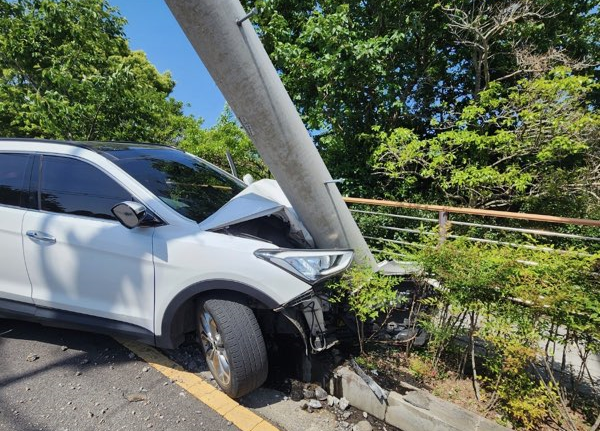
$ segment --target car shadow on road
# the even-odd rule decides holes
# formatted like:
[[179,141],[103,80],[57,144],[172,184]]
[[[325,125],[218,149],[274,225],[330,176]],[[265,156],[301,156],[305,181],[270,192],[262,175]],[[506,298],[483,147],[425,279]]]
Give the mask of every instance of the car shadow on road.
[[[85,431],[124,429],[145,429],[153,425],[158,429],[198,429],[199,421],[214,420],[206,416],[208,409],[201,407],[196,399],[183,393],[181,388],[165,376],[155,371],[128,349],[110,337],[87,332],[47,327],[37,324],[0,318],[0,365],[0,430],[16,430],[21,431],[74,429]],[[215,420],[223,427],[227,422],[218,416]]]
[[[54,368],[61,367],[71,370],[75,372],[89,366],[107,365],[132,359],[124,354],[125,348],[111,338],[107,336],[59,328],[53,328],[34,323],[4,319],[0,319],[0,350],[0,363],[4,364],[0,369],[0,387],[4,388],[18,381],[26,379]],[[16,352],[14,348],[8,349],[1,348],[8,339],[23,346]],[[24,370],[18,364],[33,363]],[[31,346],[31,340],[37,343]],[[117,349],[122,354],[115,354]]]

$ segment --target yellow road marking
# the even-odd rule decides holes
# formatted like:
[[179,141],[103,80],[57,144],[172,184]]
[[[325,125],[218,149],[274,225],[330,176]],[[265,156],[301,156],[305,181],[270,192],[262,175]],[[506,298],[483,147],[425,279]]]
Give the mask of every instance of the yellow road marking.
[[181,366],[160,353],[153,347],[129,340],[117,339],[117,341],[123,345],[158,371],[173,381],[193,396],[212,409],[243,431],[279,431],[279,429],[245,407],[241,405],[211,385],[199,376],[183,370]]

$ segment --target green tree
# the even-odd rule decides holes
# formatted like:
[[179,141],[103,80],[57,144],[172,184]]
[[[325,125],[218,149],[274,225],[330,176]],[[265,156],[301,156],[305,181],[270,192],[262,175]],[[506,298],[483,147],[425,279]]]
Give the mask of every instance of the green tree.
[[104,0],[0,0],[0,127],[0,135],[6,136],[75,139],[86,140],[118,140],[174,143],[181,139],[184,125],[181,103],[168,97],[175,84],[168,73],[160,74],[142,52],[130,50],[123,33],[124,19]]
[[274,1],[258,2],[263,10],[257,19],[262,40],[276,67],[280,71],[285,85],[309,129],[313,130],[314,137],[324,159],[334,176],[344,176],[347,180],[344,186],[358,193],[375,188],[378,180],[370,175],[370,169],[366,162],[375,144],[371,129],[376,124],[387,130],[402,126],[423,130],[424,118],[432,117],[436,102],[432,86],[443,85],[450,101],[459,100],[456,90],[464,79],[463,72],[447,73],[447,56],[455,56],[453,52],[437,54],[450,48],[441,43],[440,33],[445,31],[438,25],[443,19],[443,10],[434,7],[436,1],[410,2],[392,0],[364,1]]
[[381,143],[374,155],[374,166],[388,178],[399,181],[406,196],[428,191],[456,204],[478,207],[497,207],[582,216],[590,216],[600,205],[600,118],[589,101],[589,97],[598,87],[591,78],[574,75],[567,69],[559,68],[547,75],[533,80],[520,80],[515,87],[506,89],[496,82],[480,93],[479,98],[464,108],[454,126],[430,138],[422,139],[410,129],[399,128],[390,133],[380,132]]
[[203,120],[184,115],[182,103],[170,97],[175,84],[169,73],[159,73],[148,60],[143,51],[130,51],[124,32],[125,19],[105,0],[0,0],[0,95],[0,136],[60,139],[153,142],[175,145],[206,158],[218,166],[228,169],[225,151],[231,152],[242,174],[249,173],[258,178],[269,175],[247,136],[235,121],[230,111],[225,112],[217,125],[209,129],[202,129]]
[[[355,194],[370,196],[383,195],[382,188],[367,161],[378,142],[372,127],[388,132],[401,127],[412,130],[419,139],[430,137],[437,132],[431,121],[442,125],[455,121],[462,110],[490,82],[500,80],[505,86],[511,86],[531,72],[530,59],[546,59],[543,72],[552,67],[566,63],[578,66],[579,73],[590,72],[598,60],[598,9],[594,0],[500,0],[492,2],[426,0],[417,2],[405,0],[243,0],[247,8],[257,4],[262,12],[254,18],[259,34],[287,89],[300,111],[333,175],[348,178],[343,188]],[[484,52],[473,46],[478,40],[471,30],[453,26],[453,18],[463,14],[487,37]],[[506,18],[500,26],[494,26],[495,12],[503,11]],[[495,29],[488,34],[486,25]]]
[[193,119],[187,119],[186,138],[178,145],[184,150],[197,155],[225,170],[229,170],[229,166],[225,151],[229,151],[235,163],[239,177],[249,173],[256,179],[271,177],[269,171],[257,152],[250,139],[234,118],[232,111],[227,106],[215,126],[204,130],[200,128],[201,122]]

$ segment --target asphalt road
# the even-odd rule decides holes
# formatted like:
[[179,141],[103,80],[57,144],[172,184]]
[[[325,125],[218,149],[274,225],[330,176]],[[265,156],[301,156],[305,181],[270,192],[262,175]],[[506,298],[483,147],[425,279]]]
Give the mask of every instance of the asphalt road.
[[119,430],[212,430],[219,431],[239,429],[149,366],[111,338],[94,334],[46,327],[36,324],[0,319],[0,430],[21,431],[46,430],[50,431]]

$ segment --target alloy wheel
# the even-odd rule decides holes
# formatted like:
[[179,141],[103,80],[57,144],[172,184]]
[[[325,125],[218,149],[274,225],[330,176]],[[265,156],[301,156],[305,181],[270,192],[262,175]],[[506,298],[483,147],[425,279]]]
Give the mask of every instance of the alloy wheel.
[[201,341],[205,354],[208,365],[213,375],[222,386],[229,386],[231,379],[231,375],[230,362],[218,327],[212,315],[205,309],[200,316],[200,321],[202,329],[200,336]]

